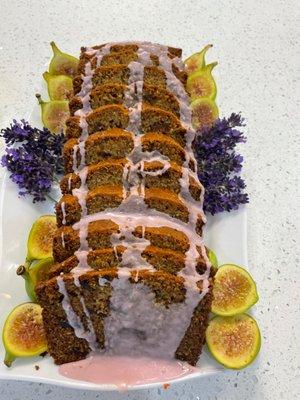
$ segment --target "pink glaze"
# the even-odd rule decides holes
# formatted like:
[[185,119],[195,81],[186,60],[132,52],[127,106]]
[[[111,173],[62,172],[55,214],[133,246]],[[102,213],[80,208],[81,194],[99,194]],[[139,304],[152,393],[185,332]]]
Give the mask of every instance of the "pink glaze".
[[78,380],[91,382],[96,384],[115,385],[120,390],[126,390],[129,386],[148,384],[158,382],[167,383],[172,380],[176,379],[195,372],[197,368],[176,360],[168,360],[144,358],[133,358],[121,356],[109,356],[93,355],[86,359],[75,362],[64,364],[59,367],[60,374],[68,378]]

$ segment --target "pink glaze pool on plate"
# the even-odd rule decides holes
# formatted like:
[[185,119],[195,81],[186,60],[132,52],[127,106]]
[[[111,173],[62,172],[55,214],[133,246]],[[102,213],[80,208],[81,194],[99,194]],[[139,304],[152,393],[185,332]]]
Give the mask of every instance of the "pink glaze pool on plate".
[[168,360],[144,358],[133,358],[121,356],[109,356],[93,355],[84,360],[64,364],[59,367],[60,374],[68,378],[82,381],[86,381],[98,384],[115,385],[120,390],[125,390],[132,386],[144,385],[149,383],[162,382],[166,383],[197,371],[198,369],[187,364],[176,360]]

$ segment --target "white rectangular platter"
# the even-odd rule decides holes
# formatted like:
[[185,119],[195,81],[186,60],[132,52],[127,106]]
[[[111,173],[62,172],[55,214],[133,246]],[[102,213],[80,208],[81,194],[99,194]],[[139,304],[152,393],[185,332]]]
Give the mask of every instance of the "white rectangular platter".
[[[0,283],[0,333],[6,317],[13,307],[21,303],[29,301],[25,291],[24,280],[16,275],[16,268],[25,261],[26,254],[26,240],[33,221],[43,214],[54,214],[54,203],[48,202],[32,204],[31,199],[18,198],[18,188],[9,180],[9,174],[1,170],[0,175],[1,179],[0,196]],[[247,233],[246,206],[237,211],[208,217],[204,235],[206,245],[216,252],[220,265],[224,263],[232,263],[247,266]],[[11,368],[7,368],[2,362],[4,358],[4,347],[0,341],[0,379],[6,379],[23,380],[48,383],[75,388],[94,390],[113,390],[114,387],[107,385],[100,385],[68,379],[58,373],[58,368],[49,356],[16,360]],[[177,382],[189,379],[199,379],[204,376],[220,372],[224,369],[215,362],[204,347],[203,353],[198,364],[200,369],[196,373],[182,377]],[[40,126],[39,108],[35,106],[29,120],[33,126]],[[132,389],[150,388],[164,383],[164,382],[132,387]],[[38,365],[39,369],[34,368]]]

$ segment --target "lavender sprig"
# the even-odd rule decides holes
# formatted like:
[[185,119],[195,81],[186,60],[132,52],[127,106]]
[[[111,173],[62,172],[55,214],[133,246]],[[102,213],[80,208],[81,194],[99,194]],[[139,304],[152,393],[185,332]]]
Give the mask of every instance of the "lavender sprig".
[[246,139],[243,133],[239,130],[234,128],[244,126],[244,120],[240,114],[233,113],[228,119],[224,118],[216,121],[214,125],[198,132],[195,147],[196,156],[198,164],[198,172],[199,178],[205,188],[204,207],[204,211],[214,214],[225,211],[229,211],[238,209],[239,205],[250,202],[248,196],[244,191],[246,186],[244,181],[239,175],[242,168],[243,157],[235,152],[235,148],[238,143],[244,143]]
[[14,120],[10,127],[1,130],[0,137],[3,137],[7,146],[5,153],[2,157],[1,162],[2,166],[6,167],[11,173],[10,178],[20,187],[19,196],[31,195],[33,198],[33,202],[41,201],[45,201],[51,190],[55,174],[59,174],[63,173],[63,165],[62,150],[64,139],[64,134],[53,135],[47,128],[40,129],[31,127],[24,119],[19,122]]

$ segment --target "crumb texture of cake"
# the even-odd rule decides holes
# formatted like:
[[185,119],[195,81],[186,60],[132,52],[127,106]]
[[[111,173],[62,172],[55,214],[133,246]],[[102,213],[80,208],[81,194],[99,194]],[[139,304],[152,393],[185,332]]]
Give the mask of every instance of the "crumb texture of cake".
[[60,184],[62,196],[56,207],[57,225],[53,243],[53,256],[55,261],[44,280],[38,283],[35,289],[39,303],[43,308],[43,318],[49,353],[57,364],[85,359],[92,351],[107,355],[177,359],[196,365],[201,353],[212,300],[213,269],[208,259],[201,232],[206,221],[203,211],[204,189],[197,176],[197,165],[193,151],[195,132],[192,126],[190,101],[185,88],[187,75],[181,57],[181,49],[148,42],[120,42],[81,48],[78,75],[73,78],[74,96],[70,101],[70,116],[66,124],[66,141],[63,152],[66,173]]

